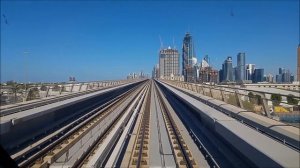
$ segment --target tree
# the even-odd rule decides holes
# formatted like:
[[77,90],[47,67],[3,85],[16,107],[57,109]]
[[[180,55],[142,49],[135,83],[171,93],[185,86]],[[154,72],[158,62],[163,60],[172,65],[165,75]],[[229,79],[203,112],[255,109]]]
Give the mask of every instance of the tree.
[[7,81],[6,84],[9,85],[13,85],[17,83],[12,80],[9,81]]
[[287,97],[287,100],[288,104],[293,105],[298,105],[299,100],[295,99],[295,96],[291,94],[290,93]]
[[249,92],[248,95],[249,97],[253,97],[255,95],[251,92]]
[[28,96],[27,95],[27,100],[33,100],[39,98],[39,92],[38,88],[34,87],[36,88],[33,88],[29,89]]
[[60,88],[57,84],[53,86],[52,91],[59,91],[60,89]]
[[260,95],[255,95],[251,92],[248,93],[249,101],[253,104],[261,105],[262,103],[262,99]]
[[17,99],[17,93],[21,90],[23,85],[19,84],[18,85],[15,81],[14,83],[10,83],[12,92],[13,92],[14,96],[14,100],[16,103]]
[[256,99],[258,105],[262,105],[263,103],[262,104],[262,99],[260,95],[255,95],[255,99]]
[[227,102],[227,103],[231,104],[235,106],[239,106],[238,105],[235,95],[229,95]]
[[278,106],[282,100],[282,97],[278,94],[272,94],[271,97],[272,102],[274,106]]
[[42,91],[47,91],[47,86],[43,85],[42,85],[40,89]]

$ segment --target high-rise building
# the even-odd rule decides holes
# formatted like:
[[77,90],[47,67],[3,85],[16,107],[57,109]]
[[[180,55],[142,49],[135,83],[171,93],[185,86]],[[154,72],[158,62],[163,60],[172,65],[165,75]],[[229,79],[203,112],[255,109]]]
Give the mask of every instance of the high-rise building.
[[237,77],[238,75],[238,68],[237,67],[233,67],[232,74],[232,81],[238,81]]
[[264,70],[265,69],[259,68],[254,70],[253,81],[255,83],[259,82],[263,82],[264,80]]
[[159,64],[156,64],[153,69],[152,74],[152,78],[159,78]]
[[292,75],[290,77],[290,81],[292,84],[295,80],[295,77],[296,76]]
[[218,83],[218,71],[214,69],[211,67],[204,67],[200,69],[199,76],[199,82],[202,83],[209,83],[207,82],[214,83]]
[[192,77],[193,71],[193,61],[195,57],[194,47],[192,37],[189,32],[187,32],[183,40],[182,55],[182,74],[184,77],[184,81],[188,81],[188,77]]
[[173,77],[180,76],[179,71],[179,54],[177,49],[173,49],[170,47],[166,48],[168,49],[161,49],[159,53],[159,74],[160,78]]
[[297,50],[297,81],[300,81],[300,45],[299,43]]
[[224,62],[222,66],[223,74],[222,76],[223,80],[221,80],[225,82],[229,81],[233,81],[233,72],[232,61],[232,57],[228,56],[226,60]]
[[274,78],[272,74],[268,74],[267,76],[266,74],[266,80],[265,81],[270,83],[274,83]]
[[285,68],[279,68],[279,73],[280,75],[284,73],[285,73],[286,69],[285,71]]
[[255,64],[246,64],[246,80],[253,80],[253,76],[255,68]]
[[236,81],[239,81],[246,80],[246,74],[245,59],[245,53],[238,53],[237,58],[237,68]]
[[219,82],[222,82],[223,80],[223,69],[219,70],[219,74],[218,72],[219,78]]
[[290,79],[291,75],[289,70],[288,69],[286,70],[282,73],[282,82],[285,83],[290,83],[291,82]]
[[290,69],[280,68],[279,69],[279,73],[280,74],[276,75],[276,82],[279,83],[290,83],[292,82],[291,77],[292,76],[289,70]]

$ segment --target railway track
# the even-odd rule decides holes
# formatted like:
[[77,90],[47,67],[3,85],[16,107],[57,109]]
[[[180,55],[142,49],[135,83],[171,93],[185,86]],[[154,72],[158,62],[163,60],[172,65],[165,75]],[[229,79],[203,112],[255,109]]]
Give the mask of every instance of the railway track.
[[[35,141],[25,148],[11,155],[20,167],[82,167],[86,168],[97,167],[136,167],[140,168],[149,167],[186,167],[190,168],[197,167],[248,167],[261,164],[252,162],[247,156],[252,157],[244,151],[243,155],[239,155],[239,149],[233,148],[235,144],[228,146],[230,140],[223,142],[228,137],[222,136],[223,132],[213,127],[206,127],[209,120],[203,117],[207,110],[199,114],[195,107],[201,107],[198,105],[190,106],[172,92],[163,87],[158,82],[148,80],[147,82],[142,82],[118,93],[122,95],[106,97],[107,101],[103,104],[86,113],[66,124],[61,128],[48,134],[44,137]],[[226,130],[221,124],[233,124],[241,126],[247,131],[252,134],[261,136],[262,140],[276,145],[281,148],[293,157],[295,152],[290,150],[266,137],[230,118],[224,115],[224,120],[219,119],[213,123]],[[275,161],[281,164],[281,158],[278,157],[276,161],[272,160],[265,164],[276,165]],[[209,114],[221,118],[218,112],[213,111]],[[270,150],[262,146],[258,148],[263,152]],[[256,146],[249,141],[249,147]],[[234,127],[238,133],[240,127]],[[240,135],[232,134],[236,137]],[[289,160],[293,162],[295,158]],[[214,116],[206,115],[213,118]],[[193,103],[192,99],[189,102]]]
[[139,122],[138,132],[137,134],[137,138],[135,139],[133,152],[131,153],[130,160],[129,164],[130,163],[129,167],[138,167],[136,168],[145,167],[149,167],[149,136],[150,114],[150,93],[149,91],[147,95],[146,102],[144,103],[144,107],[141,113],[142,117],[141,118],[141,122]]
[[169,140],[171,144],[173,150],[173,154],[175,158],[177,166],[178,167],[186,167],[190,168],[194,167],[198,167],[194,159],[193,158],[192,154],[189,149],[182,136],[171,114],[162,97],[162,94],[157,85],[155,85],[156,89],[155,90],[158,97],[159,103],[162,110],[163,117],[164,119],[168,134]]
[[30,146],[27,149],[12,156],[16,161],[20,167],[41,167],[46,166],[52,163],[67,149],[69,149],[85,135],[87,131],[91,130],[108,116],[110,112],[117,108],[120,104],[124,103],[128,97],[133,95],[137,93],[137,91],[141,89],[142,85],[139,85],[110,101],[86,114],[70,124],[59,130]]
[[[107,133],[105,137],[100,140],[91,150],[84,159],[79,162],[75,167],[87,167],[85,168],[94,167],[116,167],[116,163],[118,160],[121,152],[124,144],[124,140],[128,133],[129,127],[131,127],[133,123],[132,122],[129,126],[128,124],[130,120],[132,121],[135,116],[134,113],[136,114],[140,109],[139,104],[144,101],[145,96],[148,92],[149,88],[149,85],[146,85],[141,92],[135,99],[131,105],[123,115],[124,116],[120,116],[118,123],[116,121],[116,124],[112,127],[110,129]],[[122,144],[123,145],[118,145],[118,144]],[[124,132],[122,131],[125,130]]]
[[[156,88],[151,90],[155,92],[154,96],[157,96],[159,104],[158,105],[161,109],[164,123],[166,127],[168,136],[167,134],[168,139],[162,139],[158,142],[162,143],[161,141],[167,142],[170,144],[176,163],[176,167],[197,167],[197,165],[193,158],[191,153],[188,148],[187,144],[185,143],[183,138],[177,126],[167,108],[164,103],[163,99],[161,97],[161,93],[158,93],[156,86],[152,86]],[[121,165],[123,166],[132,167],[130,168],[136,167],[140,168],[147,167],[151,166],[149,158],[150,156],[150,133],[150,115],[155,115],[150,113],[150,104],[155,102],[151,102],[151,95],[149,91],[145,104],[145,108],[141,113],[141,117],[138,127],[134,141],[132,150],[128,163]],[[162,157],[162,161],[167,158]],[[161,151],[162,155],[165,152]],[[156,85],[153,82],[152,85]],[[163,127],[159,129],[164,129]],[[162,144],[159,145],[162,146]],[[156,161],[159,162],[159,160]]]

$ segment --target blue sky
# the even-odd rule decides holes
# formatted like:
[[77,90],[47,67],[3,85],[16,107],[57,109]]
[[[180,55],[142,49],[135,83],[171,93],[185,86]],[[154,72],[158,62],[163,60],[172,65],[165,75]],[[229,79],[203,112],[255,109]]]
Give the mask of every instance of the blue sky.
[[[186,31],[190,31],[194,40],[197,58],[201,60],[205,54],[209,55],[213,66],[219,69],[227,56],[232,56],[235,66],[237,52],[246,52],[246,63],[252,63],[261,68],[265,68],[265,73],[278,73],[278,67],[289,68],[294,75],[296,71],[296,49],[299,42],[299,1],[295,0],[279,1],[266,1],[250,0],[248,1],[143,1],[91,1],[87,2],[81,1],[43,1],[39,2],[29,1],[1,1],[1,81],[13,80],[20,81],[42,82],[53,81],[67,81],[69,76],[75,76],[77,80],[82,81],[113,79],[124,79],[129,72],[143,71],[150,74],[153,67],[158,61],[158,51],[160,47],[159,35],[161,36],[164,46],[173,45],[181,51],[182,41]],[[6,18],[8,23],[4,23]]]

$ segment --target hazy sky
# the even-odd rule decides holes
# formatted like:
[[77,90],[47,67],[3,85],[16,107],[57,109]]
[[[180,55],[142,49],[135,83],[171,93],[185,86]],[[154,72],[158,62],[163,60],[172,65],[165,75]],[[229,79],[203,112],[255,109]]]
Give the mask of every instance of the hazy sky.
[[43,1],[39,2],[27,1],[1,1],[1,81],[13,80],[20,81],[67,81],[69,76],[74,76],[80,81],[112,79],[124,79],[129,72],[143,71],[150,74],[153,67],[158,61],[158,51],[160,47],[160,35],[165,47],[175,45],[181,51],[182,41],[186,31],[190,31],[194,39],[196,55],[199,61],[205,54],[209,56],[214,67],[220,69],[223,61],[229,56],[233,57],[234,65],[236,65],[236,56],[238,52],[246,52],[246,63],[252,63],[261,68],[265,68],[265,73],[278,73],[278,67],[289,68],[294,75],[296,71],[296,49],[299,42],[299,0],[276,1],[261,1],[257,0],[241,1],[198,1],[146,1],[142,2],[132,1],[123,2],[119,1],[112,2],[108,1],[92,1],[88,2],[82,1]]

